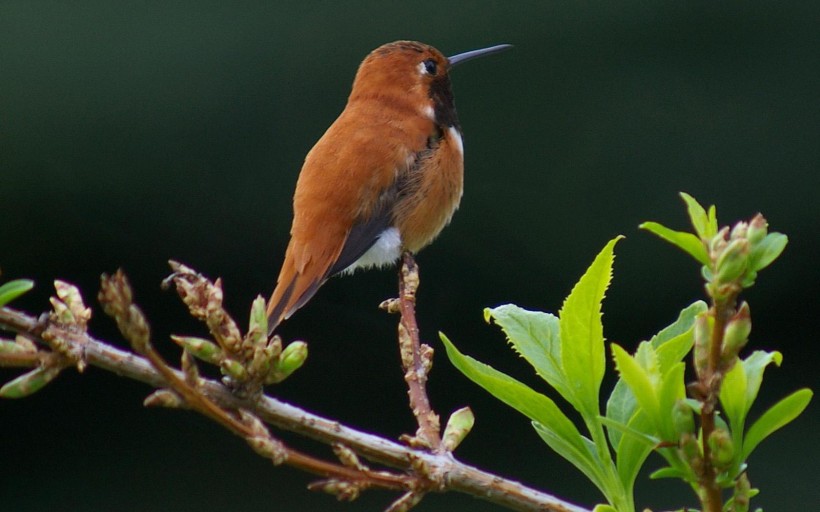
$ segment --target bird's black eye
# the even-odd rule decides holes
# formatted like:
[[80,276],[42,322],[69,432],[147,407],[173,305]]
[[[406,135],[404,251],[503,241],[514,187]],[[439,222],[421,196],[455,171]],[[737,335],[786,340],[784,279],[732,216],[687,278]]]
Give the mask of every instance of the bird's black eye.
[[423,62],[424,68],[427,73],[432,76],[435,76],[437,73],[437,64],[435,60],[433,59],[428,59]]

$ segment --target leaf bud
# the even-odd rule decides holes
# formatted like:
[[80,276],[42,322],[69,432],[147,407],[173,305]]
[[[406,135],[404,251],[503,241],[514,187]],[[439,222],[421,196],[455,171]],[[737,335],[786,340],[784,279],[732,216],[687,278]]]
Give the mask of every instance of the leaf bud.
[[278,383],[284,380],[304,364],[308,355],[308,348],[306,343],[302,341],[294,341],[287,345],[277,359],[271,366],[271,370],[266,380],[266,383]]
[[730,283],[736,281],[741,277],[748,266],[749,256],[749,244],[748,240],[741,238],[732,240],[718,256],[715,266],[715,270],[717,281],[721,283]]
[[728,469],[732,462],[734,457],[734,445],[731,436],[728,431],[718,428],[711,433],[707,441],[710,446],[712,463],[717,469],[722,471]]
[[442,445],[445,451],[450,452],[454,450],[464,439],[469,433],[474,425],[475,419],[474,415],[469,407],[464,407],[452,413],[447,422],[442,439]]
[[729,321],[724,332],[724,343],[722,349],[723,360],[726,362],[733,360],[738,355],[740,351],[746,344],[752,327],[751,323],[750,310],[747,302],[743,302],[737,312]]

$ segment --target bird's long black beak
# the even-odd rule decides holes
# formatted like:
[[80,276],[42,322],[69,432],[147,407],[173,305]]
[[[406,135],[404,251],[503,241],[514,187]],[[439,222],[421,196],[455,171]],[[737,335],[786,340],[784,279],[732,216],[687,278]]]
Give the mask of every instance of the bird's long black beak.
[[509,44],[501,44],[485,48],[474,50],[462,53],[449,57],[448,60],[451,67],[475,58],[483,56],[501,52],[513,47]]

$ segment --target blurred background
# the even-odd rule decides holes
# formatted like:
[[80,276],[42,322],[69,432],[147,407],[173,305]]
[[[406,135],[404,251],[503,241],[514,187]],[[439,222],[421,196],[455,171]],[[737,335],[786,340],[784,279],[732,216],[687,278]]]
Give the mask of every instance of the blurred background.
[[[400,38],[430,43],[449,55],[494,44],[513,43],[515,50],[458,67],[452,78],[466,146],[466,187],[461,209],[436,243],[419,255],[422,282],[418,306],[422,337],[438,350],[429,387],[433,405],[444,416],[469,403],[478,423],[457,454],[470,463],[590,507],[601,498],[576,470],[549,451],[525,420],[467,381],[448,364],[436,333],[443,330],[462,350],[542,390],[547,389],[507,347],[498,328],[483,323],[482,308],[508,302],[554,312],[599,249],[618,233],[628,237],[618,245],[614,280],[604,305],[605,336],[631,349],[675,318],[679,310],[703,295],[698,268],[688,257],[636,228],[644,219],[687,228],[680,190],[717,207],[723,225],[763,212],[773,228],[791,237],[786,252],[745,295],[754,314],[753,347],[785,352],[783,367],[769,369],[754,415],[798,387],[817,386],[817,318],[820,131],[820,3],[812,1],[752,2],[669,1],[291,2],[38,2],[0,1],[0,261],[4,278],[33,277],[38,287],[14,305],[35,314],[46,310],[55,277],[78,284],[95,310],[91,331],[122,346],[112,322],[95,307],[99,274],[125,268],[165,355],[177,358],[169,333],[204,335],[173,294],[158,288],[172,257],[224,282],[227,307],[243,326],[253,297],[271,293],[288,238],[293,190],[303,157],[344,106],[357,65],[372,48]],[[0,509],[12,511],[218,511],[381,510],[394,496],[374,491],[352,505],[304,490],[311,477],[268,464],[230,434],[190,412],[142,409],[149,388],[91,368],[82,377],[71,371],[30,399],[0,402]],[[391,270],[332,280],[280,332],[288,339],[305,339],[311,344],[308,365],[270,394],[358,428],[392,438],[413,429],[395,341],[395,320],[375,307],[395,294],[396,274]],[[772,511],[806,511],[819,503],[820,415],[814,402],[800,419],[763,444],[752,457],[749,477],[763,492],[753,503]],[[644,474],[637,483],[638,505],[660,511],[696,503],[679,481],[649,482]],[[417,510],[498,510],[471,497],[430,495]],[[327,448],[282,434],[285,441],[325,456]],[[3,369],[3,381],[17,373]]]

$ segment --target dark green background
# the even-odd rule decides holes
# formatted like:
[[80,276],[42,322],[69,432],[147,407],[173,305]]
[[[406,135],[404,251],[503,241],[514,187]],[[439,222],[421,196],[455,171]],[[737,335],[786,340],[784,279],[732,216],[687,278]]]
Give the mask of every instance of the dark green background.
[[[508,302],[554,312],[597,251],[617,233],[628,237],[618,245],[614,281],[604,306],[605,335],[631,349],[675,317],[677,311],[702,295],[697,268],[687,257],[635,228],[644,219],[685,227],[680,189],[717,206],[723,224],[763,211],[774,228],[791,236],[787,252],[748,293],[755,321],[752,344],[785,352],[783,368],[769,370],[760,406],[802,386],[817,386],[818,170],[820,159],[820,3],[815,1],[745,2],[684,1],[286,2],[37,2],[0,1],[0,256],[4,277],[33,277],[38,288],[17,305],[34,313],[45,310],[52,278],[78,283],[91,303],[100,273],[124,267],[162,345],[170,332],[202,334],[172,294],[158,290],[170,257],[224,279],[228,306],[243,323],[253,296],[271,292],[287,241],[291,194],[303,156],[343,107],[358,63],[373,47],[403,37],[427,42],[450,54],[507,41],[516,50],[462,66],[452,75],[466,146],[466,191],[455,221],[419,259],[422,271],[419,313],[423,337],[439,349],[429,389],[434,405],[443,414],[470,403],[478,423],[458,454],[467,461],[591,507],[599,498],[596,490],[541,443],[524,418],[505,408],[451,369],[435,334],[443,330],[464,350],[544,390],[527,365],[510,352],[497,328],[483,324],[482,308]],[[91,369],[82,377],[71,371],[30,400],[0,403],[0,509],[18,511],[379,510],[392,498],[376,491],[350,506],[302,489],[310,478],[266,463],[226,432],[187,412],[141,409],[149,388]],[[395,320],[375,308],[395,291],[395,273],[384,270],[331,281],[281,331],[287,337],[308,339],[312,355],[306,368],[271,393],[343,422],[391,437],[413,430],[394,341]],[[817,406],[813,403],[803,417],[761,447],[751,460],[750,479],[764,490],[757,502],[769,511],[806,511],[820,503]],[[695,503],[678,481],[650,482],[643,476],[638,483],[638,504],[658,510]],[[469,497],[432,495],[418,510],[495,510]],[[92,332],[118,341],[111,322],[96,311]],[[324,455],[326,449],[285,436],[286,440]]]

